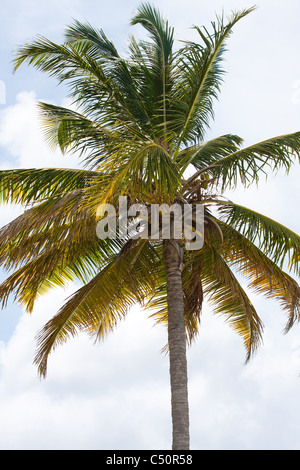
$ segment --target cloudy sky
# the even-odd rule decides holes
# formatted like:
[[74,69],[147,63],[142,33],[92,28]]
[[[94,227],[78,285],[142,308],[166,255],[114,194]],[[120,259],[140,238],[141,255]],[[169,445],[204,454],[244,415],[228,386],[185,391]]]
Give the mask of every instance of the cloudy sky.
[[[40,380],[32,363],[36,333],[59,308],[64,300],[76,288],[72,285],[40,298],[31,317],[11,302],[0,314],[0,449],[170,449],[170,419],[168,359],[159,352],[166,342],[166,330],[155,326],[139,308],[135,308],[104,343],[95,345],[86,336],[80,336],[55,351],[50,359],[48,379]],[[286,318],[276,303],[251,296],[265,324],[264,344],[249,364],[244,366],[245,353],[240,339],[205,305],[199,338],[188,352],[191,428],[191,444],[193,449],[300,449],[300,327],[296,325],[288,335],[282,335]],[[54,81],[30,68],[22,67],[16,74],[12,74],[12,52],[17,46],[39,34],[58,42],[62,40],[63,28],[74,19],[85,20],[103,29],[121,51],[125,51],[129,32],[140,34],[139,28],[130,30],[129,20],[140,2],[134,0],[105,2],[101,0],[40,0],[14,1],[2,0],[0,20],[0,168],[10,168],[60,166],[78,166],[77,158],[53,153],[45,146],[35,106],[37,100],[65,104],[66,90]],[[300,32],[298,23],[300,8],[299,0],[257,0],[257,10],[238,24],[228,44],[226,65],[227,73],[220,100],[215,107],[216,119],[207,137],[230,133],[241,135],[247,144],[270,137],[300,130]],[[295,166],[288,177],[280,173],[248,191],[238,190],[231,198],[278,220],[299,233],[299,167]],[[193,38],[190,26],[206,24],[218,13],[253,6],[251,0],[159,0],[154,0],[175,26],[177,39]],[[20,213],[20,207],[0,207],[0,220],[3,225]]]

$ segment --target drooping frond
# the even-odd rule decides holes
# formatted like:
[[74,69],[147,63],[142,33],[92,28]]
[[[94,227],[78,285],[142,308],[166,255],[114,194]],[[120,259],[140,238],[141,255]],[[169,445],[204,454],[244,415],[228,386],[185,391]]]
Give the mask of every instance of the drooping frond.
[[293,270],[298,276],[300,272],[299,267],[300,237],[296,233],[270,218],[252,210],[234,203],[221,201],[218,205],[218,211],[223,221],[228,225],[235,229],[245,236],[251,243],[255,243],[275,263],[282,268],[285,262],[288,262],[289,268]]
[[220,220],[218,220],[224,235],[224,239],[222,244],[218,246],[218,250],[227,263],[245,278],[248,282],[248,288],[257,294],[262,294],[269,298],[279,301],[281,307],[286,313],[288,318],[285,330],[287,331],[292,327],[295,322],[299,322],[300,318],[300,288],[297,282],[289,275],[282,270],[275,262],[270,259],[268,250],[262,251],[252,242],[251,237],[246,236],[236,229]]
[[0,286],[0,299],[2,306],[6,305],[9,296],[13,296],[13,299],[25,307],[26,311],[31,313],[37,298],[53,289],[57,287],[63,287],[69,283],[78,281],[85,283],[89,281],[98,271],[106,265],[110,258],[115,255],[116,250],[120,249],[121,243],[114,240],[94,240],[83,237],[77,239],[75,243],[65,242],[60,244],[53,242],[52,246],[44,250],[35,257],[31,257],[26,264],[15,270]]
[[111,178],[106,188],[99,190],[99,186],[95,180],[95,184],[90,186],[86,192],[87,201],[92,207],[96,207],[101,203],[110,202],[120,195],[130,195],[132,199],[138,202],[147,203],[154,200],[165,202],[172,200],[175,196],[176,192],[181,180],[181,176],[178,168],[168,151],[163,147],[157,143],[150,141],[141,142],[137,141],[127,142],[124,146],[98,165],[101,168],[105,167]]
[[106,81],[106,77],[103,69],[101,65],[98,61],[84,53],[85,51],[84,45],[78,44],[67,43],[59,45],[39,35],[32,43],[24,44],[15,54],[14,65],[16,71],[24,61],[40,70],[46,72],[51,76],[58,78],[61,81],[73,79],[82,75],[95,77],[99,81],[107,93],[109,92],[109,85]]
[[0,286],[0,298],[3,305],[5,305],[9,296],[14,294],[14,299],[22,304],[27,310],[31,311],[38,296],[56,286],[62,286],[71,281],[87,282],[121,249],[124,242],[118,239],[98,239],[96,228],[96,217],[89,210],[82,207],[79,196],[74,194],[73,199],[69,197],[59,198],[55,203],[47,201],[29,210],[0,230],[0,261],[2,266],[8,270],[15,270]]
[[[18,269],[31,262],[37,261],[40,256],[53,257],[49,266],[54,264],[60,267],[72,264],[74,272],[76,271],[76,258],[79,266],[81,258],[93,256],[95,269],[104,262],[108,254],[117,252],[123,244],[117,240],[99,240],[97,236],[97,225],[96,214],[92,212],[90,208],[82,205],[82,192],[74,191],[64,196],[47,200],[31,208],[0,229],[0,264],[7,270]],[[84,281],[91,274],[88,268],[85,276],[83,266],[74,276]],[[18,282],[22,284],[22,276]],[[28,273],[32,272],[29,266]],[[38,270],[34,274],[39,275]],[[30,291],[30,281],[28,285]]]
[[187,259],[187,265],[186,269],[190,270],[189,279],[194,278],[201,286],[198,296],[206,298],[211,305],[215,313],[224,317],[226,322],[243,338],[247,354],[246,360],[248,360],[261,342],[262,328],[262,323],[251,301],[227,263],[216,248],[212,245],[207,244],[204,249]]
[[116,48],[112,41],[109,39],[107,37],[102,29],[99,30],[94,28],[91,24],[87,23],[83,23],[75,19],[74,23],[66,28],[65,33],[66,42],[74,44],[75,43],[85,46],[85,50],[88,51],[88,55],[93,57],[97,60],[99,57],[106,58],[112,60],[117,59],[120,57]]
[[[56,198],[50,198],[30,208],[18,217],[0,229],[0,254],[7,252],[10,258],[14,248],[18,249],[28,240],[32,242],[32,247],[28,254],[29,258],[32,252],[34,257],[44,246],[49,236],[48,242],[51,246],[52,236],[55,236],[55,241],[59,241],[69,236],[77,237],[76,231],[70,232],[70,226],[75,229],[75,224],[83,222],[93,224],[93,229],[96,222],[91,211],[81,207],[83,193],[79,190],[69,192],[63,196],[58,195]],[[2,263],[5,260],[1,258]]]
[[102,270],[91,281],[75,292],[57,314],[47,323],[38,336],[38,350],[35,361],[41,375],[46,375],[48,357],[50,353],[57,345],[66,341],[70,336],[74,336],[78,331],[83,330],[87,331],[99,339],[106,335],[127,312],[128,308],[135,302],[143,302],[155,287],[156,281],[156,258],[154,249],[147,240],[130,241],[119,254]]
[[[143,101],[137,92],[131,75],[130,68],[127,62],[113,54],[113,47],[107,39],[107,43],[100,31],[98,44],[91,43],[90,35],[85,39],[69,38],[69,42],[59,45],[41,37],[37,38],[33,43],[25,45],[17,51],[14,62],[16,70],[24,61],[51,76],[57,77],[61,81],[66,81],[70,89],[70,95],[75,103],[83,108],[86,114],[90,114],[101,118],[102,123],[114,125],[115,122],[120,129],[127,124],[138,127],[145,126],[149,119],[143,106]],[[101,36],[107,46],[100,48]],[[80,34],[82,34],[84,28],[82,24]],[[112,55],[107,54],[109,49]]]
[[59,146],[63,153],[67,151],[79,151],[84,157],[84,163],[93,169],[101,170],[106,173],[106,177],[112,170],[113,163],[117,169],[119,162],[124,160],[124,156],[137,146],[141,146],[145,142],[147,142],[147,135],[143,134],[140,130],[129,123],[124,123],[112,126],[108,122],[108,126],[104,126],[105,120],[104,116],[101,124],[96,120],[91,120],[79,113],[62,107],[43,103],[39,103],[45,135],[48,142],[52,145]]
[[45,137],[47,142],[52,146],[59,146],[64,154],[67,150],[74,151],[78,151],[82,153],[88,152],[90,160],[93,155],[100,157],[107,154],[109,150],[124,140],[120,134],[115,133],[110,129],[105,127],[101,124],[89,119],[83,115],[79,113],[63,107],[48,104],[40,102],[39,106],[41,113]]

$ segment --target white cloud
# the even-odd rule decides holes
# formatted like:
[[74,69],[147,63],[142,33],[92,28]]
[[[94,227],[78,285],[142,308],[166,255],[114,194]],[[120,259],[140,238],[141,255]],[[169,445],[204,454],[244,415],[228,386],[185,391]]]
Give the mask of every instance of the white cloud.
[[0,431],[0,445],[2,449],[23,448],[108,448],[113,449],[117,447],[131,448],[136,446],[141,448],[154,446],[158,448],[168,447],[169,409],[168,369],[167,360],[159,353],[166,340],[165,333],[159,328],[152,329],[152,324],[140,310],[132,311],[126,322],[121,323],[116,331],[104,343],[95,345],[85,335],[81,335],[58,349],[50,358],[48,379],[39,381],[32,361],[34,353],[34,336],[49,317],[54,314],[65,297],[71,293],[71,289],[67,291],[59,291],[54,295],[48,295],[39,300],[31,316],[23,315],[12,338],[7,345],[2,344],[0,355],[0,414],[1,418]]
[[[55,150],[47,145],[43,131],[41,118],[38,111],[36,94],[32,91],[21,91],[16,97],[16,103],[2,110],[0,118],[0,145],[6,149],[16,160],[16,167],[22,168],[63,167],[74,167],[78,166],[78,161],[75,155],[67,155],[63,156],[59,150]],[[9,162],[5,162],[5,167],[9,166]]]

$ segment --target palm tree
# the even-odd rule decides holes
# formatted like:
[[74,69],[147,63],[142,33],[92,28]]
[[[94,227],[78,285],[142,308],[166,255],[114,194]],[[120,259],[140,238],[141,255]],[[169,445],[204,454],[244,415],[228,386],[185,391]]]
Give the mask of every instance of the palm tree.
[[[298,284],[284,269],[299,275],[300,236],[270,218],[226,199],[225,191],[241,185],[247,187],[268,170],[289,169],[300,156],[300,132],[271,138],[249,147],[243,147],[243,140],[235,135],[223,135],[205,142],[205,134],[213,114],[213,101],[217,97],[223,77],[222,61],[226,42],[235,24],[251,12],[253,8],[233,13],[230,18],[218,17],[211,24],[211,29],[195,27],[199,42],[185,41],[175,50],[173,29],[150,4],[143,4],[132,19],[131,25],[141,24],[146,30],[150,39],[138,41],[131,36],[127,56],[123,59],[103,31],[77,21],[66,29],[64,44],[58,45],[41,36],[19,49],[15,58],[15,69],[25,62],[69,85],[72,109],[40,103],[47,142],[58,145],[63,152],[78,152],[83,164],[81,169],[16,169],[0,171],[0,192],[2,200],[26,205],[27,211],[0,230],[0,263],[13,271],[0,287],[0,296],[4,307],[10,294],[31,313],[36,298],[54,287],[79,279],[82,284],[38,334],[35,362],[41,375],[46,377],[48,356],[60,344],[83,330],[98,340],[114,329],[132,305],[138,303],[151,310],[149,315],[168,328],[167,351],[169,355],[173,430],[173,449],[189,449],[189,420],[186,348],[197,336],[203,301],[206,296],[217,314],[221,314],[244,341],[247,362],[261,342],[263,327],[261,319],[239,281],[239,275],[245,276],[252,291],[277,299],[287,315],[287,332],[300,317],[299,305],[300,291]],[[126,197],[127,208],[138,202],[147,206],[150,222],[152,204],[191,204],[194,209],[201,204],[204,208],[204,244],[199,250],[189,250],[184,237],[170,239],[139,237],[97,238],[97,209],[100,204],[113,204],[117,211],[119,196]]]

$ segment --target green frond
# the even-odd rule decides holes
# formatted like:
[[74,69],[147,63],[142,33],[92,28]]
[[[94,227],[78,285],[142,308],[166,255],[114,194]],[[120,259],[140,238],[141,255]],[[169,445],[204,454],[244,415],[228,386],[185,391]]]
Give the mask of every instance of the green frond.
[[[211,166],[221,158],[231,154],[239,148],[243,141],[239,136],[229,134],[225,135],[185,148],[179,153],[177,159],[183,171],[191,164],[198,170],[205,170]],[[189,180],[194,179],[194,174]]]
[[83,188],[89,184],[88,182],[101,177],[96,173],[91,171],[78,169],[52,168],[45,168],[39,169],[34,168],[30,169],[0,170],[0,203],[15,203],[27,205],[53,197],[56,198],[60,196],[64,196],[67,192],[78,190]]
[[41,114],[44,133],[47,141],[51,146],[59,146],[62,152],[71,151],[77,151],[88,154],[90,159],[95,155],[100,156],[101,154],[106,155],[110,148],[114,148],[119,142],[123,140],[121,135],[109,128],[105,127],[96,121],[90,119],[79,113],[63,107],[47,104],[40,101],[39,106]]
[[[30,44],[26,44],[17,51],[14,62],[16,70],[24,61],[49,75],[58,78],[60,82],[66,81],[70,89],[70,94],[76,104],[82,106],[86,113],[91,112],[101,117],[101,121],[112,123],[117,120],[140,125],[139,120],[143,123],[149,119],[145,115],[145,111],[141,103],[141,98],[135,90],[135,85],[126,62],[120,58],[116,60],[115,53],[111,58],[101,50],[99,42],[101,33],[96,47],[91,38],[78,40],[73,39],[61,45],[56,44],[42,37],[38,38]],[[113,46],[102,37],[108,51],[109,48],[113,54]]]
[[300,162],[300,132],[293,133],[272,138],[264,141],[236,151],[233,153],[218,160],[213,170],[214,175],[222,185],[222,189],[229,188],[235,188],[240,181],[246,187],[255,182],[257,183],[262,175],[267,176],[267,170],[276,171],[283,168],[288,173],[293,164],[298,160]]
[[108,59],[113,60],[119,58],[118,52],[115,46],[112,41],[108,39],[102,29],[98,30],[94,28],[91,24],[87,23],[83,23],[75,19],[74,23],[66,28],[65,33],[66,43],[78,43],[83,45],[88,48],[88,54],[96,59],[100,57],[104,57]]
[[86,192],[86,197],[91,207],[95,208],[101,203],[105,203],[110,202],[118,196],[130,194],[131,198],[136,199],[141,202],[147,203],[155,199],[162,202],[174,199],[177,189],[180,185],[181,177],[179,169],[166,149],[153,141],[143,142],[134,141],[126,143],[105,161],[99,162],[100,168],[105,170],[110,173],[111,178],[108,186],[101,191],[98,184],[92,185]]
[[172,92],[172,104],[176,118],[176,130],[179,136],[177,147],[177,152],[179,151],[181,144],[186,144],[191,141],[199,142],[203,139],[205,131],[209,125],[209,121],[213,116],[213,100],[217,97],[224,72],[221,66],[223,54],[225,50],[225,43],[232,31],[233,26],[241,19],[254,10],[251,8],[237,13],[233,13],[231,17],[225,25],[224,18],[217,18],[217,21],[211,23],[213,33],[209,33],[207,29],[195,27],[201,39],[203,44],[187,42],[185,46],[176,53],[176,67],[174,92]]
[[157,68],[163,73],[161,67],[165,67],[168,63],[172,53],[174,38],[174,28],[169,26],[168,21],[163,19],[159,11],[148,3],[144,3],[139,8],[131,21],[131,25],[141,24],[150,34],[156,46],[157,56],[157,61],[161,60],[160,67]]
[[47,73],[51,76],[58,78],[59,82],[72,79],[82,75],[95,77],[106,91],[109,92],[109,85],[104,71],[99,61],[95,60],[87,55],[81,44],[76,44],[67,43],[59,45],[39,35],[32,43],[24,44],[20,49],[15,52],[14,65],[14,70],[16,70],[25,62],[39,70]]
[[131,25],[141,24],[149,33],[154,43],[149,45],[148,62],[151,73],[150,77],[151,81],[152,94],[154,101],[159,103],[161,127],[163,137],[167,138],[167,108],[168,92],[171,87],[171,74],[172,52],[174,40],[174,28],[169,26],[168,21],[163,19],[159,11],[148,3],[144,3],[138,10],[131,21]]

